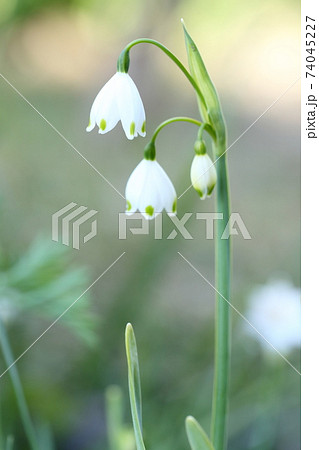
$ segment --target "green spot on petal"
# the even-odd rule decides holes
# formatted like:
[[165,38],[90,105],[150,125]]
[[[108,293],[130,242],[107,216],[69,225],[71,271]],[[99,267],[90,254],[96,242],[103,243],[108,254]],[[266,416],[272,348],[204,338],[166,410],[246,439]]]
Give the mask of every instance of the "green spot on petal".
[[132,207],[130,202],[127,200],[127,209],[126,207],[127,211],[130,211]]
[[172,212],[175,213],[176,213],[177,207],[177,199],[175,199],[172,206]]
[[207,193],[208,197],[209,196],[211,195],[213,190],[215,186],[215,183],[212,187],[208,188]]
[[142,133],[145,133],[146,129],[146,123],[144,120],[141,130]]
[[88,127],[92,126],[91,125],[91,120],[89,120]]
[[134,135],[135,131],[135,124],[133,121],[130,126],[130,134],[133,135]]
[[104,131],[106,128],[106,123],[105,119],[102,119],[100,123],[100,129]]
[[202,200],[203,198],[203,192],[199,189],[194,188],[199,195]]
[[150,205],[145,208],[145,213],[149,215],[149,216],[153,216],[154,210],[154,208]]

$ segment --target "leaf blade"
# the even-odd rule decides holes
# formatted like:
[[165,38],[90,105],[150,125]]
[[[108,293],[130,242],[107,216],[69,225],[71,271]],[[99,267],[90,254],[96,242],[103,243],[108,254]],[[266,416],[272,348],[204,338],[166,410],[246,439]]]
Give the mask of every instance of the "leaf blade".
[[185,421],[186,431],[189,443],[192,450],[214,450],[214,448],[208,437],[203,429],[193,416],[188,416]]
[[202,93],[206,103],[206,111],[200,100],[198,100],[199,107],[203,120],[211,125],[216,134],[216,138],[218,142],[224,142],[226,138],[226,131],[224,119],[218,95],[215,87],[208,73],[205,65],[196,45],[186,29],[184,22],[182,22],[184,31],[185,42],[187,53],[190,72]]
[[130,401],[132,418],[137,450],[145,450],[145,447],[143,439],[142,426],[142,401],[141,394],[140,377],[138,357],[136,341],[132,325],[128,322],[125,332],[125,340],[126,352],[128,367],[128,380]]

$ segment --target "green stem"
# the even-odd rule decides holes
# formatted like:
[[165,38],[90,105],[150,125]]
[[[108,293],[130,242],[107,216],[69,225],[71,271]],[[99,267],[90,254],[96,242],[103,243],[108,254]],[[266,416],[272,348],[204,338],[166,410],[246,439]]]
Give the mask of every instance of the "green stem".
[[152,137],[148,144],[146,146],[144,150],[144,158],[147,160],[155,160],[156,154],[155,142],[158,135],[161,130],[166,126],[175,122],[177,122],[182,121],[191,123],[196,125],[200,127],[199,129],[201,130],[207,127],[209,131],[211,130],[211,126],[208,124],[204,124],[201,122],[197,120],[191,118],[185,117],[174,117],[163,122],[156,128]]
[[[33,425],[24,394],[22,386],[19,375],[17,369],[14,364],[9,370],[19,409],[21,418],[30,446],[34,450],[39,450],[36,433]],[[4,358],[8,367],[14,362],[13,354],[9,342],[6,330],[1,319],[0,320],[0,341],[3,352]]]
[[186,68],[181,62],[169,49],[159,42],[155,40],[147,38],[140,38],[129,43],[124,49],[121,53],[118,62],[118,67],[117,65],[118,70],[123,72],[127,72],[128,68],[128,63],[129,59],[128,55],[131,48],[136,45],[142,43],[146,43],[154,45],[161,49],[180,69],[184,74],[192,85],[197,93],[206,111],[206,104],[203,95],[195,81]]
[[[203,132],[204,130],[207,126],[208,125],[208,128],[209,126],[211,130],[212,130],[211,126],[209,125],[204,123],[202,123],[202,124],[199,128],[198,132],[197,139],[201,141],[202,139]],[[213,138],[213,136],[212,132],[210,134]]]
[[154,132],[150,142],[155,143],[157,136],[162,129],[166,126],[172,123],[177,122],[186,122],[194,124],[198,126],[203,129],[205,128],[209,133],[210,134],[212,133],[211,126],[208,124],[203,124],[202,122],[195,119],[190,118],[186,117],[175,117],[167,120],[163,122],[158,126]]
[[214,381],[212,415],[212,439],[215,450],[224,450],[226,447],[226,426],[229,372],[230,349],[229,304],[228,305],[230,290],[230,239],[222,239],[222,235],[226,228],[229,220],[230,210],[227,164],[225,149],[225,139],[216,150],[217,155],[221,155],[216,160],[217,179],[216,194],[216,211],[224,216],[221,220],[216,221],[215,254],[215,280],[216,288],[215,321],[215,346]]

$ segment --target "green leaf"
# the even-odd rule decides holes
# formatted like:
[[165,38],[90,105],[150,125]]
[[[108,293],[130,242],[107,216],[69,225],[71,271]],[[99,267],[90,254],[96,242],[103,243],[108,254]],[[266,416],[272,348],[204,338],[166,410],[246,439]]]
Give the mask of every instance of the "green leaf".
[[135,337],[132,325],[128,322],[125,332],[125,337],[126,353],[128,365],[128,380],[131,409],[134,430],[137,450],[145,450],[142,431],[142,405],[140,381],[139,365],[137,349]]
[[188,416],[185,421],[186,429],[187,434],[189,443],[192,450],[214,450],[214,448],[208,437],[202,428],[193,416]]
[[199,108],[203,119],[205,122],[210,123],[216,135],[216,140],[219,145],[225,142],[226,132],[225,124],[220,103],[217,92],[211,79],[210,78],[201,56],[194,42],[187,31],[184,22],[183,23],[186,47],[190,72],[203,95],[206,103],[206,109],[198,97]]

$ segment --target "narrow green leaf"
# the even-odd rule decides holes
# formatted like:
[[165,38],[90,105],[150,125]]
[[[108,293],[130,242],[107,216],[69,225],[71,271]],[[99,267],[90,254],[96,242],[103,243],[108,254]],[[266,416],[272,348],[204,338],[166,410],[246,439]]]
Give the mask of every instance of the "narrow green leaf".
[[135,337],[132,325],[128,322],[125,332],[125,337],[126,353],[128,365],[128,379],[131,410],[137,450],[145,450],[142,431],[142,405],[140,381],[139,365],[137,349]]
[[206,108],[198,98],[198,101],[200,112],[204,121],[211,124],[212,127],[216,134],[216,137],[219,144],[225,141],[226,132],[224,120],[220,103],[217,92],[207,70],[200,54],[194,42],[187,31],[184,22],[183,23],[186,47],[190,72],[203,95],[206,103]]
[[188,415],[185,422],[187,435],[190,446],[192,450],[214,450],[213,446],[206,434],[194,417]]

